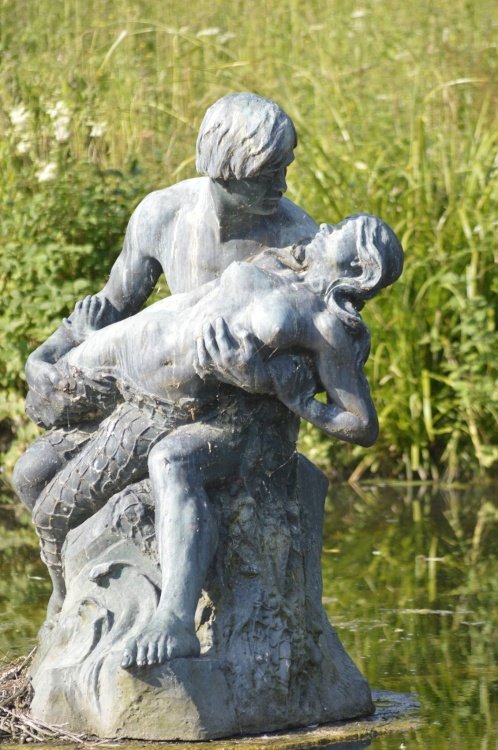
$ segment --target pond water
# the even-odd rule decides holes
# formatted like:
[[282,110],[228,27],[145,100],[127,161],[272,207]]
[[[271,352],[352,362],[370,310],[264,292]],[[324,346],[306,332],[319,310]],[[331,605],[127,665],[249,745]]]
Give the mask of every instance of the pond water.
[[[421,704],[422,729],[338,745],[330,745],[330,749],[359,750],[367,747],[373,750],[428,748],[435,750],[498,750],[498,733],[498,486],[437,489],[431,486],[341,486],[332,487],[327,503],[323,553],[324,605],[347,650],[366,675],[372,687],[392,691],[417,693]],[[17,505],[0,504],[0,657],[14,657],[28,652],[34,644],[50,588],[28,517]]]

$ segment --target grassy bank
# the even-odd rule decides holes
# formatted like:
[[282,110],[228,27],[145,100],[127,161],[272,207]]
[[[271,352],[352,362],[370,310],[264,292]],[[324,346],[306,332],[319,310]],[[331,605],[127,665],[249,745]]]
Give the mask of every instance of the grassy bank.
[[289,195],[320,221],[334,222],[357,209],[379,214],[393,226],[407,250],[406,268],[402,281],[370,305],[364,316],[372,329],[373,349],[367,372],[381,419],[381,436],[375,448],[364,450],[326,441],[312,428],[304,428],[303,448],[332,475],[456,479],[496,472],[498,463],[496,291],[495,267],[498,187],[497,54],[498,14],[489,0],[417,0],[406,5],[396,0],[355,2],[312,0],[204,2],[187,5],[174,0],[54,1],[0,0],[0,126],[4,134],[0,148],[0,388],[0,444],[8,474],[15,457],[36,433],[22,415],[22,366],[28,352],[53,329],[77,298],[100,288],[119,249],[128,215],[145,192],[194,175],[194,148],[197,129],[206,106],[228,91],[249,90],[277,99],[294,119],[301,141],[289,174]]

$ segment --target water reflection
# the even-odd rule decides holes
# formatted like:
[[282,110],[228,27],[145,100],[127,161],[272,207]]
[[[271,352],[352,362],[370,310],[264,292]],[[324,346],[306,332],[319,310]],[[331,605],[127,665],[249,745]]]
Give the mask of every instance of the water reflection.
[[[487,748],[498,739],[498,674],[496,640],[498,621],[498,564],[496,550],[498,511],[495,503],[496,487],[441,489],[426,487],[405,487],[333,488],[328,499],[323,557],[325,606],[345,645],[375,687],[418,693],[428,726],[405,741],[406,746],[473,750],[477,747]],[[372,744],[373,750],[398,748],[394,738],[376,738]]]
[[[363,486],[359,488],[333,487],[327,502],[323,561],[325,606],[344,644],[375,688],[418,693],[427,727],[417,732],[326,746],[333,750],[397,750],[401,747],[440,750],[491,750],[498,745],[498,672],[496,638],[498,630],[497,487],[441,489],[426,487]],[[15,505],[0,506],[0,654],[24,654],[34,641],[50,589],[28,517]]]
[[35,641],[38,630],[43,620],[50,587],[46,570],[39,557],[37,541],[31,526],[30,516],[19,506],[2,504],[1,500],[6,498],[0,496],[0,661],[25,654],[30,651]]
[[345,742],[341,742],[328,745],[320,745],[315,748],[310,748],[306,750],[362,750],[365,748],[371,747],[371,740],[362,740],[364,741]]

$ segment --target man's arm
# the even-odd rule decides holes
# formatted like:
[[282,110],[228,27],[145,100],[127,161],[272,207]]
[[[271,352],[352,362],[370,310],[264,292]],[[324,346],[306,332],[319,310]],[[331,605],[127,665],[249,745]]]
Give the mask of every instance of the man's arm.
[[203,326],[202,335],[196,341],[196,354],[194,360],[194,368],[197,374],[203,379],[213,377],[220,381],[244,390],[250,393],[273,393],[273,385],[270,371],[261,354],[262,344],[254,335],[247,332],[235,337],[222,317],[217,317],[213,324],[206,321]]
[[78,351],[79,346],[89,335],[107,326],[110,306],[106,300],[96,296],[89,296],[77,303],[70,318],[64,320],[60,327],[36,350],[29,356],[26,367],[26,373],[29,389],[26,399],[26,413],[36,423],[47,428],[62,424],[66,424],[82,421],[102,415],[113,408],[116,401],[116,390],[105,381],[90,383],[87,378],[78,382],[68,368],[64,356],[71,351]]
[[73,311],[69,317],[64,319],[62,323],[56,331],[28,357],[26,365],[26,378],[30,389],[35,390],[46,397],[52,392],[52,388],[58,384],[61,376],[55,365],[66,354],[72,349],[85,341],[89,334],[107,326],[115,320],[115,310],[105,298],[89,295],[83,300],[77,302]]
[[[160,198],[159,193],[152,193],[144,199],[134,212],[129,222],[122,251],[112,268],[107,285],[92,299],[100,301],[100,307],[106,314],[101,314],[98,322],[93,321],[91,326],[94,330],[131,315],[139,310],[150,295],[162,271],[161,265],[153,255],[163,223],[168,221],[168,202]],[[81,327],[82,319],[89,311],[88,307],[78,309],[78,302],[73,312],[49,338],[29,356],[26,367],[26,377],[29,386],[43,393],[51,388],[58,376],[53,367],[58,360],[85,338],[78,334],[76,328]]]
[[146,197],[135,210],[128,224],[122,251],[112,267],[108,281],[99,294],[107,298],[116,310],[116,320],[126,318],[140,310],[152,292],[162,272],[162,266],[154,255],[159,244],[161,232],[172,218],[172,211],[168,209],[168,201],[160,198],[157,192]]

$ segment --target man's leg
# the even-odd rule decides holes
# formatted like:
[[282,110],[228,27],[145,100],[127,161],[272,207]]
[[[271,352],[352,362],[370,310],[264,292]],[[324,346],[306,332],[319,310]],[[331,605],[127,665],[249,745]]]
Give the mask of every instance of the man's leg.
[[197,605],[209,566],[216,550],[218,533],[216,524],[205,487],[206,483],[233,473],[239,460],[243,433],[203,423],[197,423],[176,429],[154,447],[149,456],[149,472],[156,504],[156,530],[162,574],[162,592],[156,613],[144,631],[128,642],[121,663],[124,668],[161,663],[172,658],[198,656],[200,647],[195,632],[194,618]]

